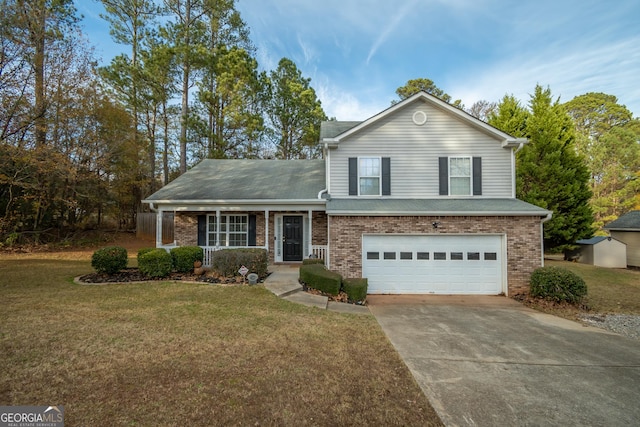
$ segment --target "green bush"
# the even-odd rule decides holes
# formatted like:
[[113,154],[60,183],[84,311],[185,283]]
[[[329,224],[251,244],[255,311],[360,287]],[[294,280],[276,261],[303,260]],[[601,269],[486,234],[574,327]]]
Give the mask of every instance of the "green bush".
[[239,276],[238,270],[244,265],[249,271],[249,273],[256,273],[261,279],[266,277],[268,273],[268,254],[265,249],[253,248],[241,248],[239,249],[227,249],[216,251],[212,254],[212,269],[222,276],[229,277]]
[[338,295],[342,282],[342,276],[335,272],[326,269],[324,265],[316,264],[309,264],[307,265],[302,265],[299,272],[300,280],[310,287],[332,295]]
[[324,265],[324,259],[314,258],[303,259],[302,264],[305,265],[320,264]]
[[128,255],[125,248],[117,246],[111,246],[96,250],[92,255],[91,266],[99,273],[114,274],[127,267],[128,259]]
[[532,296],[539,297],[555,301],[565,301],[571,303],[579,303],[587,293],[587,288],[583,279],[567,269],[553,266],[537,268],[531,275],[530,284],[530,293]]
[[145,247],[147,248],[142,248],[138,250],[137,255],[137,259],[138,263],[139,263],[141,256],[151,251],[157,249],[154,247]]
[[204,252],[202,248],[198,246],[184,246],[180,247],[172,248],[170,252],[172,257],[174,269],[178,272],[185,273],[189,272],[193,270],[195,261],[203,261]]
[[342,287],[343,291],[347,294],[349,301],[356,302],[364,301],[366,299],[368,284],[367,278],[345,278],[342,283]]
[[148,277],[158,278],[165,277],[172,271],[172,255],[163,249],[157,248],[142,254],[139,258],[138,263],[138,267],[141,273]]

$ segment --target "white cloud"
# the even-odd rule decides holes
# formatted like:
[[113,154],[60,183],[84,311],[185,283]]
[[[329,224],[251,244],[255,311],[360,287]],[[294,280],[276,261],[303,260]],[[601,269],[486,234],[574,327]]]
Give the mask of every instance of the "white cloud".
[[457,84],[449,84],[451,97],[462,99],[468,106],[480,99],[495,101],[499,100],[506,94],[512,94],[526,104],[536,85],[549,86],[554,96],[561,96],[561,102],[566,102],[576,96],[589,92],[603,92],[617,96],[620,102],[624,104],[637,115],[640,111],[640,62],[640,37],[636,37],[605,44],[595,45],[587,43],[573,46],[569,49],[558,46],[511,57],[482,70],[474,70],[473,74],[457,74],[455,79],[464,82]]

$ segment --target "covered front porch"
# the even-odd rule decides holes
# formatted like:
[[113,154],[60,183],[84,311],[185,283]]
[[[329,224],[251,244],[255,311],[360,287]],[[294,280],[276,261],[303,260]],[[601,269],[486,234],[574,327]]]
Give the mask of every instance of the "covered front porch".
[[[170,244],[163,244],[161,238],[156,240],[156,246],[168,249],[179,246],[201,246],[204,251],[204,265],[210,267],[213,253],[221,249],[244,248],[259,248],[267,250],[269,254],[269,262],[277,264],[282,263],[296,263],[308,258],[319,258],[328,262],[327,217],[323,206],[314,206],[303,209],[299,206],[289,206],[257,210],[255,206],[213,206],[188,209],[187,207],[174,210],[174,241]],[[156,224],[156,236],[162,236],[162,213],[166,209],[159,209]]]

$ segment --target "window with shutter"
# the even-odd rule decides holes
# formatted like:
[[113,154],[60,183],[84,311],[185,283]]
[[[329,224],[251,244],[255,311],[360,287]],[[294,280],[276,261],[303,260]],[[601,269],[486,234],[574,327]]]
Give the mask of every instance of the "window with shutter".
[[391,185],[390,158],[386,157],[361,157],[359,158],[349,158],[349,195],[370,196],[391,195]]

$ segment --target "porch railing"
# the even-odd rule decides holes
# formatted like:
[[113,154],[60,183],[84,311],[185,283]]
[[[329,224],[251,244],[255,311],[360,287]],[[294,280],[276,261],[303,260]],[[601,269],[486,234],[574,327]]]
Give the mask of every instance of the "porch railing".
[[326,260],[325,261],[326,264],[328,249],[327,245],[312,245],[311,248],[311,255],[315,258]]

